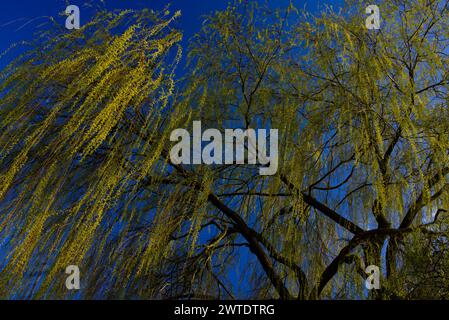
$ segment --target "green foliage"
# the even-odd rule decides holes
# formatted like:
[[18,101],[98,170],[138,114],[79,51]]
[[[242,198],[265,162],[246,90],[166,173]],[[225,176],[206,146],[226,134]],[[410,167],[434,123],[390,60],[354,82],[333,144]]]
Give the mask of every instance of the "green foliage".
[[[169,105],[174,89],[174,71],[182,52],[177,44],[183,36],[170,26],[179,13],[171,17],[161,16],[149,11],[136,12],[123,11],[118,13],[101,13],[91,22],[78,31],[53,37],[46,45],[26,54],[3,71],[0,145],[2,165],[0,197],[9,199],[1,225],[1,232],[15,237],[6,270],[2,273],[5,285],[13,290],[24,281],[26,270],[46,269],[46,276],[40,293],[44,294],[67,265],[80,263],[89,256],[89,250],[103,252],[113,224],[125,220],[133,221],[136,208],[145,209],[137,204],[117,215],[117,205],[129,202],[137,196],[137,187],[147,182],[149,172],[159,165],[157,157],[141,157],[136,151],[150,154],[160,152],[161,145],[154,146],[136,137],[157,138],[162,143],[165,129],[162,123],[171,110]],[[106,218],[111,224],[105,226]],[[55,249],[59,254],[53,256]],[[59,294],[57,289],[52,294]]]

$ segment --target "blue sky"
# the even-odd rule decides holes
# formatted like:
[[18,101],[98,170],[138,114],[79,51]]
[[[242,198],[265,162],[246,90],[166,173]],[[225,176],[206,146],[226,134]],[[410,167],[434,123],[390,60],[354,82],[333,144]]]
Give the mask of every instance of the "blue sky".
[[[3,52],[12,45],[21,41],[32,39],[37,26],[47,21],[50,16],[63,26],[65,22],[65,17],[61,15],[65,10],[67,2],[79,6],[81,11],[81,23],[85,23],[89,18],[82,13],[89,10],[85,4],[86,0],[20,0],[6,1],[0,1],[0,52]],[[203,21],[202,17],[215,11],[216,10],[225,9],[230,0],[116,0],[105,0],[106,4],[108,8],[128,8],[137,9],[141,8],[162,9],[169,3],[171,6],[171,10],[181,10],[182,16],[179,20],[179,28],[183,30],[184,34],[183,46],[186,47],[189,39],[200,30]],[[335,3],[339,0],[292,0],[295,6],[302,9],[305,5],[310,11],[315,11],[324,4],[330,4]],[[268,2],[271,7],[286,8],[289,4],[291,0],[272,0]],[[4,66],[6,62],[4,58],[0,63],[0,67]],[[102,0],[92,0],[100,3]]]

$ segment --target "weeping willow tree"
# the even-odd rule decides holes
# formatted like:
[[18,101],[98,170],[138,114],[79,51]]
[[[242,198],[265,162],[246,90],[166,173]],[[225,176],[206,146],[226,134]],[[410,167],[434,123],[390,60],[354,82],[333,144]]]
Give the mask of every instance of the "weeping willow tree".
[[[101,14],[77,32],[52,35],[43,46],[26,53],[2,72],[0,115],[1,180],[0,199],[1,270],[0,295],[15,298],[271,298],[294,299],[341,298],[399,298],[444,297],[435,287],[448,285],[445,275],[435,282],[425,277],[429,263],[443,276],[448,256],[442,248],[447,247],[449,150],[449,110],[447,106],[449,17],[446,1],[400,1],[387,0],[380,6],[382,17],[381,30],[365,29],[365,3],[350,0],[338,13],[329,8],[317,16],[297,11],[293,6],[278,11],[241,1],[208,17],[189,48],[189,69],[183,82],[175,82],[175,69],[181,57],[180,32],[171,27],[178,14],[133,11]],[[190,130],[193,120],[201,120],[204,128],[277,128],[279,132],[279,169],[274,176],[260,176],[257,165],[178,165],[170,162],[170,134],[176,127]],[[382,271],[381,289],[370,293],[365,290],[365,266],[378,265]],[[81,271],[81,290],[75,292],[65,289],[66,266],[77,265]]]

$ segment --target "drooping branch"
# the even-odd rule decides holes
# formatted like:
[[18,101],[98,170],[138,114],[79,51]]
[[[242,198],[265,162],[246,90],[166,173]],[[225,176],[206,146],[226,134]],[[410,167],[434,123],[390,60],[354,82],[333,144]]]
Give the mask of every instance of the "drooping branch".
[[[292,299],[293,297],[279,276],[276,272],[272,263],[266,254],[259,242],[260,237],[257,237],[257,233],[249,227],[240,215],[222,202],[217,196],[212,193],[210,193],[207,198],[209,202],[219,210],[234,223],[236,229],[245,239],[248,243],[250,249],[256,256],[259,262],[267,275],[267,276],[282,299]],[[163,158],[172,166],[184,177],[188,177],[189,174],[182,166],[174,164],[170,161],[167,150],[163,150],[162,153]],[[193,186],[200,189],[202,187],[198,184]],[[279,260],[281,256],[275,255]],[[299,274],[302,276],[301,271]]]
[[247,225],[243,219],[233,210],[227,206],[213,194],[209,194],[208,198],[209,202],[219,209],[222,212],[235,223],[236,228],[247,241],[248,241],[250,249],[256,256],[262,267],[278,293],[282,299],[292,299],[292,296],[277,273],[275,271],[273,265],[260,245],[251,229]]

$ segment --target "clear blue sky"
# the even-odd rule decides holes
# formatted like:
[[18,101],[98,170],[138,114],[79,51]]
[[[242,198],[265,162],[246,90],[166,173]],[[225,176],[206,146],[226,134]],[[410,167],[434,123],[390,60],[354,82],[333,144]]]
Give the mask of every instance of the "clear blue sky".
[[[13,44],[23,40],[28,40],[32,38],[37,26],[45,22],[46,17],[52,16],[63,26],[65,22],[65,17],[59,14],[64,12],[67,5],[67,0],[2,0],[0,3],[0,52],[2,52]],[[179,21],[179,26],[184,32],[184,38],[183,47],[187,44],[189,39],[193,35],[201,28],[202,20],[202,16],[213,12],[225,8],[230,0],[119,0],[105,0],[108,8],[129,8],[136,9],[143,8],[160,9],[164,8],[167,4],[171,4],[171,10],[181,10],[182,16]],[[333,4],[341,0],[291,0],[299,9],[305,7],[312,11],[315,11],[324,4]],[[85,23],[89,18],[85,15],[83,17],[83,10],[90,11],[85,5],[86,0],[70,0],[69,3],[79,6],[81,11],[81,23]],[[267,2],[274,8],[279,7],[284,8],[288,6],[290,0],[271,0]],[[7,62],[3,58],[0,62],[0,69]],[[94,1],[101,2],[101,0],[92,0]]]

